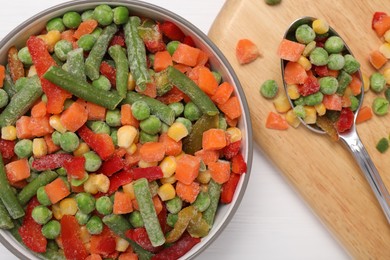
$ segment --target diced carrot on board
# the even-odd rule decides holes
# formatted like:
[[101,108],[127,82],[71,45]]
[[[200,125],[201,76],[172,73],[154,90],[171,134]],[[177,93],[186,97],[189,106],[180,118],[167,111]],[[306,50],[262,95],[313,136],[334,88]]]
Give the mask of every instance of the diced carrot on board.
[[286,120],[282,115],[272,112],[270,112],[267,117],[266,122],[266,128],[278,130],[284,130],[288,129],[289,125]]
[[368,106],[365,106],[361,107],[356,118],[356,124],[361,123],[370,119],[371,119],[373,115],[372,108]]
[[385,65],[387,61],[387,58],[378,50],[373,50],[369,55],[369,60],[371,64],[375,69],[379,69]]
[[260,55],[260,52],[256,44],[252,41],[248,39],[241,39],[237,42],[236,47],[236,57],[239,63],[242,64],[247,64],[252,62],[257,59]]
[[379,20],[373,25],[374,29],[378,36],[378,37],[382,37],[390,28],[390,16],[384,16],[383,18]]

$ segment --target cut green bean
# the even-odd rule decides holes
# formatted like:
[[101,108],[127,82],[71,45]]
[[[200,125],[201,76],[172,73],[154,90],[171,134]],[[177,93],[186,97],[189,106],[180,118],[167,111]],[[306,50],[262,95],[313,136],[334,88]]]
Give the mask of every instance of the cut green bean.
[[85,62],[85,71],[87,76],[92,80],[94,80],[98,78],[100,74],[99,72],[100,68],[100,65],[105,54],[109,44],[112,38],[117,31],[118,29],[116,25],[115,24],[111,24],[106,27],[105,27],[100,35],[96,41]]
[[152,114],[156,115],[160,120],[169,125],[172,125],[175,119],[175,112],[168,106],[161,102],[156,99],[140,94],[137,93],[133,91],[129,91],[127,94],[126,98],[124,99],[124,103],[132,104],[139,100],[143,101],[148,104],[149,107]]
[[3,229],[10,229],[14,227],[14,224],[6,208],[1,200],[0,201],[0,228]]
[[10,99],[11,98],[12,98],[17,91],[16,90],[14,84],[10,75],[7,70],[4,80],[3,89],[6,91]]
[[15,124],[18,118],[19,118],[26,113],[41,96],[43,93],[38,76],[33,77],[29,78],[28,83],[19,91],[13,96],[8,104],[0,115],[0,126],[2,127]]
[[208,208],[203,212],[203,217],[207,223],[210,227],[213,225],[215,217],[216,212],[218,207],[220,195],[221,193],[221,185],[217,183],[211,179],[208,186],[208,192],[210,196],[210,204]]
[[67,57],[67,71],[74,76],[84,80],[86,80],[85,68],[84,59],[84,53],[82,48],[78,48],[68,52]]
[[128,62],[131,72],[135,79],[136,84],[141,91],[145,91],[147,83],[151,82],[151,78],[149,74],[147,66],[146,53],[145,46],[138,32],[138,28],[141,23],[140,17],[132,16],[124,26],[125,41],[127,48]]
[[147,179],[146,178],[142,178],[133,182],[133,186],[135,195],[144,224],[146,230],[149,238],[153,246],[159,246],[165,243],[165,238],[160,226],[159,222],[154,206]]
[[128,76],[129,72],[128,63],[127,59],[126,54],[123,49],[120,45],[115,45],[111,47],[110,47],[108,51],[109,55],[111,56],[115,63],[116,73],[116,88],[118,92],[118,93],[122,98],[126,98],[127,88]]
[[112,91],[98,90],[91,85],[87,82],[81,81],[68,72],[56,66],[53,66],[48,69],[44,75],[44,79],[45,78],[62,88],[70,92],[76,96],[90,102],[100,105],[109,109],[115,109],[118,104],[123,100],[117,93]]
[[219,111],[210,98],[197,86],[195,82],[174,67],[170,66],[168,69],[168,75],[169,81],[187,95],[191,100],[195,104],[196,104],[199,109],[204,113],[211,116],[219,114]]

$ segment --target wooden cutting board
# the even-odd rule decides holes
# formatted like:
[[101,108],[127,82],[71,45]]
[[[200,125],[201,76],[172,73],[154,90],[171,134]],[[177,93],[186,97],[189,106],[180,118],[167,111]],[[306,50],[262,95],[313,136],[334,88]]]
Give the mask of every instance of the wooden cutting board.
[[[313,133],[302,125],[295,129],[291,127],[286,131],[265,129],[265,121],[268,113],[275,110],[271,101],[265,100],[259,93],[260,86],[266,79],[275,79],[283,92],[280,68],[280,61],[276,54],[277,47],[290,23],[302,16],[311,16],[325,19],[344,39],[362,65],[362,72],[368,76],[374,71],[368,61],[368,53],[378,48],[382,42],[371,28],[372,15],[376,11],[390,12],[389,2],[385,0],[368,1],[364,0],[346,1],[296,1],[282,0],[282,4],[275,6],[267,6],[263,0],[227,0],[222,10],[213,24],[209,33],[210,37],[222,51],[235,69],[244,90],[249,104],[255,141],[292,184],[303,198],[354,259],[390,259],[390,226],[363,175],[347,148],[340,142],[333,142],[323,135]],[[390,150],[381,155],[375,148],[378,139],[390,135],[390,114],[381,117],[375,116],[371,120],[357,126],[358,132],[364,144],[386,184],[390,189]],[[262,57],[248,65],[239,65],[235,56],[235,48],[237,41],[242,38],[248,38],[255,42],[261,51]],[[375,93],[367,92],[363,105],[371,105]],[[257,169],[252,169],[252,174],[263,174]],[[249,185],[257,185],[250,182]]]

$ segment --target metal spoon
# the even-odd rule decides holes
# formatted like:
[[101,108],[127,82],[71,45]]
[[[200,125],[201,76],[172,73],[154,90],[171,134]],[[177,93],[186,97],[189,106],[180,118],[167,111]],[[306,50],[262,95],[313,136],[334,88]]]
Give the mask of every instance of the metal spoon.
[[[367,151],[361,141],[355,127],[356,118],[362,102],[364,94],[363,83],[361,87],[362,89],[361,93],[358,97],[359,99],[359,108],[355,111],[353,124],[350,130],[338,134],[339,138],[351,153],[361,169],[373,191],[389,223],[390,223],[390,195],[385,185]],[[296,41],[295,36],[295,32],[298,27],[303,24],[307,24],[309,25],[317,18],[309,17],[301,17],[292,23],[289,27],[284,36],[287,39]],[[301,122],[309,129],[317,133],[326,134],[326,132],[316,125],[311,125],[307,124],[300,118]],[[284,69],[287,62],[286,60],[281,60],[281,68],[284,87],[287,93],[287,85],[284,79]],[[341,37],[331,26],[329,29],[329,36],[335,35]],[[348,53],[352,55],[352,53],[344,41],[345,49],[344,54]],[[361,72],[359,69],[359,75],[361,82],[363,82]],[[292,100],[288,97],[289,100],[292,107],[294,107]]]

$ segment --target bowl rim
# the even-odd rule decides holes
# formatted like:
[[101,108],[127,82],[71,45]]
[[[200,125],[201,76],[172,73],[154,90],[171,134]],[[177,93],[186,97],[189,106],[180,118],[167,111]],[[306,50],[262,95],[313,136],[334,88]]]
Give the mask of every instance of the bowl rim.
[[[235,199],[234,204],[230,210],[226,213],[226,217],[218,227],[214,226],[211,230],[216,230],[215,233],[207,235],[206,237],[210,236],[205,243],[200,246],[195,252],[188,256],[188,259],[193,259],[210,246],[223,231],[230,222],[240,205],[249,181],[252,166],[253,154],[253,144],[252,140],[253,132],[249,108],[244,91],[238,78],[233,68],[228,60],[218,47],[213,43],[209,37],[189,21],[177,14],[167,9],[154,4],[137,0],[116,0],[112,1],[98,0],[77,0],[69,1],[61,3],[45,9],[32,16],[17,26],[7,34],[0,42],[0,49],[10,41],[14,35],[19,33],[23,28],[27,27],[33,22],[51,14],[72,7],[79,7],[85,5],[95,6],[101,4],[106,4],[113,6],[123,5],[127,7],[134,6],[140,7],[152,10],[156,12],[160,12],[164,15],[169,16],[172,20],[177,21],[184,25],[198,37],[208,45],[229,73],[236,92],[238,93],[243,113],[241,118],[246,126],[246,144],[246,154],[244,155],[247,165],[247,172],[244,174],[246,178],[241,178],[241,182],[240,191]],[[27,257],[14,245],[10,241],[4,237],[5,230],[0,231],[0,242],[11,252],[20,259]],[[25,247],[22,242],[18,242],[22,248],[38,257],[30,250]]]

